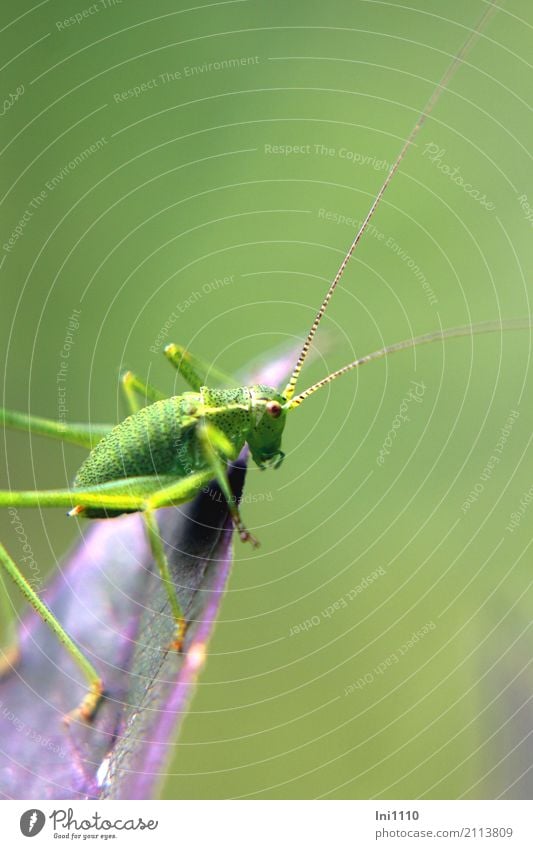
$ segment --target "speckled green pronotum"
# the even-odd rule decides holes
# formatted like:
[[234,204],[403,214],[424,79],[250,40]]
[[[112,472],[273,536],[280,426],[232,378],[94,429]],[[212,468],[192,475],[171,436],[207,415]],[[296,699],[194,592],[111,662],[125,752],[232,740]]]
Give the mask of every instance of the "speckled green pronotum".
[[[489,6],[433,92],[382,185],[329,288],[306,339],[287,386],[281,392],[270,386],[257,385],[237,388],[213,389],[203,385],[207,370],[205,364],[176,344],[166,347],[165,355],[193,390],[170,399],[129,372],[121,380],[131,414],[115,427],[60,423],[3,410],[0,419],[6,425],[86,446],[90,451],[69,490],[0,492],[0,506],[70,507],[70,515],[106,519],[126,512],[142,512],[151,549],[167,590],[176,625],[173,648],[180,652],[187,623],[172,582],[155,515],[156,508],[187,502],[215,477],[228,503],[228,508],[241,540],[258,544],[245,527],[231,492],[227,474],[227,461],[236,458],[246,442],[258,467],[279,466],[284,456],[280,443],[288,414],[316,391],[347,372],[380,357],[424,343],[477,333],[530,327],[529,319],[440,330],[388,346],[354,361],[297,394],[297,382],[315,334],[341,276],[409,147],[494,9]],[[88,661],[28,583],[4,548],[0,545],[0,563],[77,662],[90,684],[81,704],[67,716],[91,720],[104,695],[105,685],[94,666]],[[4,675],[18,662],[16,645],[4,652]]]

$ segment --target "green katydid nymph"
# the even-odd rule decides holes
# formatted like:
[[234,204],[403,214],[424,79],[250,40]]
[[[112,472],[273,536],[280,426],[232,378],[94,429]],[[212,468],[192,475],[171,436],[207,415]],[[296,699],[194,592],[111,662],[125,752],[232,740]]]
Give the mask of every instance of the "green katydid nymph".
[[[22,492],[0,492],[0,506],[23,507],[68,507],[71,515],[105,520],[124,513],[142,512],[151,551],[165,585],[175,623],[175,635],[172,648],[181,652],[188,623],[170,576],[169,567],[157,524],[156,509],[166,506],[179,505],[191,500],[212,478],[217,481],[227,501],[229,513],[242,540],[257,544],[244,524],[230,487],[226,465],[247,445],[253,460],[261,468],[278,468],[283,460],[282,438],[288,415],[318,390],[364,364],[417,345],[480,333],[530,328],[530,318],[439,330],[385,347],[353,361],[304,390],[297,391],[300,375],[318,328],[349,261],[403,159],[450,80],[479,35],[494,7],[490,5],[438,83],[385,179],[348,250],[322,302],[285,388],[259,385],[222,389],[204,386],[205,364],[176,343],[166,347],[164,354],[189,385],[191,391],[169,398],[128,371],[121,381],[131,414],[116,426],[66,424],[1,409],[0,419],[6,425],[82,445],[91,450],[76,475],[72,489]],[[5,549],[0,544],[0,564],[69,652],[88,680],[88,693],[69,716],[91,721],[105,693],[105,682],[31,587]],[[16,662],[16,648],[5,653],[6,667]]]

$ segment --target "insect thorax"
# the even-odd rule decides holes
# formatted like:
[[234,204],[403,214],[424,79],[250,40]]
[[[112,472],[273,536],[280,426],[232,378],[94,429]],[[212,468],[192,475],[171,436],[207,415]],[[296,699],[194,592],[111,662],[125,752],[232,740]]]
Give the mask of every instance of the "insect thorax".
[[202,385],[200,390],[202,401],[202,407],[205,419],[214,425],[217,429],[223,433],[235,448],[235,452],[239,453],[244,445],[251,422],[251,408],[249,391],[245,386],[234,389],[213,389]]

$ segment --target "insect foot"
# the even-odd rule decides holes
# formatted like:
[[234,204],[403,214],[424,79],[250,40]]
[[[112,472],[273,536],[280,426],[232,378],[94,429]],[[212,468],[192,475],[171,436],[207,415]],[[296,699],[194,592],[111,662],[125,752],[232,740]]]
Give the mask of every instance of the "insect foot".
[[177,652],[181,652],[183,648],[183,645],[188,625],[185,619],[181,617],[176,623],[175,633],[175,637],[168,647],[168,650],[176,651]]
[[85,696],[79,706],[64,716],[63,720],[65,725],[69,726],[72,721],[80,721],[90,723],[94,718],[98,709],[103,701],[104,693],[103,681],[99,679],[92,683],[90,689]]
[[253,548],[257,548],[260,546],[260,542],[244,527],[238,527],[240,538],[243,542],[250,542]]

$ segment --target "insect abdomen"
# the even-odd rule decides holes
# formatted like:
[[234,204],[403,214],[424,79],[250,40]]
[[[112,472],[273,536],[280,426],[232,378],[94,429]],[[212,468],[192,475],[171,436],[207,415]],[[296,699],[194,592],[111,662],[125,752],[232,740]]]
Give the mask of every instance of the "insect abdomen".
[[96,445],[78,471],[73,485],[77,488],[96,485],[128,477],[171,474],[181,477],[195,470],[198,462],[195,456],[193,441],[193,426],[182,427],[184,419],[190,423],[190,418],[187,414],[194,402],[191,392],[189,396],[177,396],[154,403],[125,419]]

